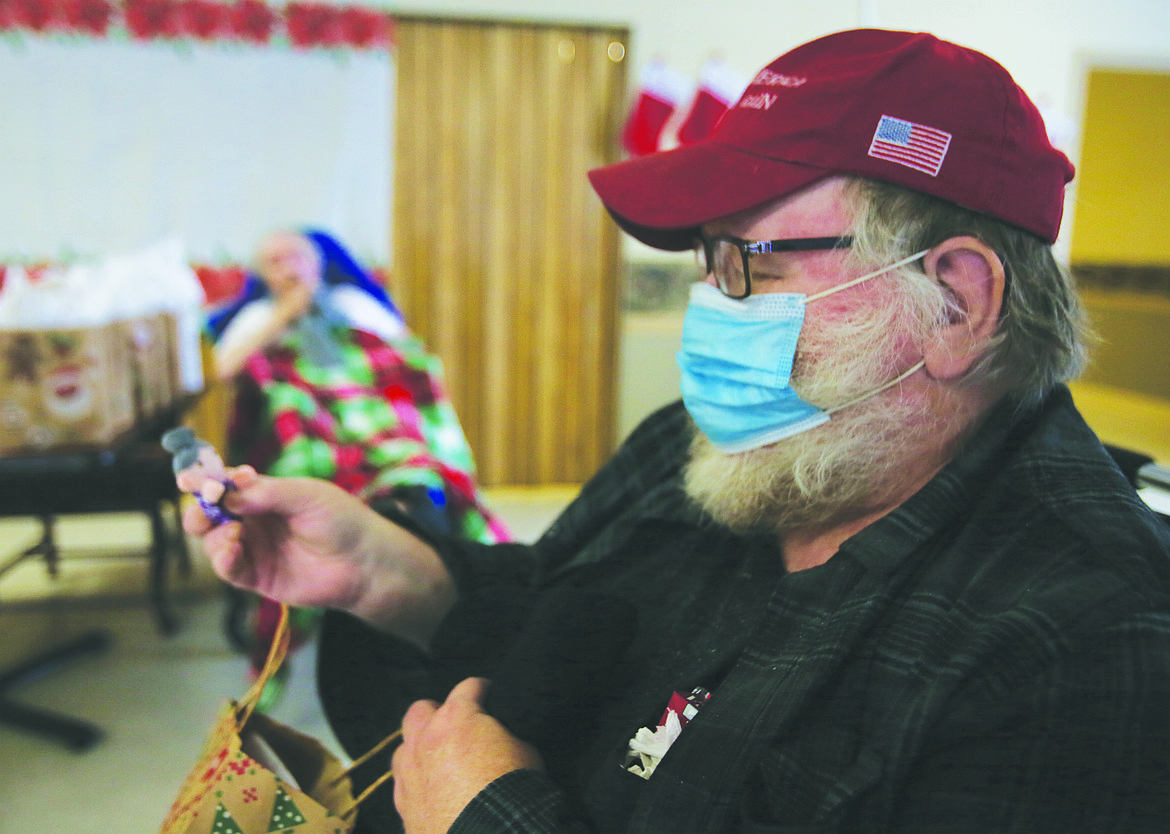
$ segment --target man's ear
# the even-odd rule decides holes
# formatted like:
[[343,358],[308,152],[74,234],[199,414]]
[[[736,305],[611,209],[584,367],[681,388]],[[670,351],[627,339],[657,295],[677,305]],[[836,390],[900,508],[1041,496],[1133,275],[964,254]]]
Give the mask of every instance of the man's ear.
[[952,303],[952,311],[948,321],[939,327],[935,338],[927,347],[924,358],[927,372],[936,379],[947,380],[961,378],[982,355],[998,326],[1005,285],[1005,272],[1001,260],[992,249],[975,238],[963,236],[949,239],[930,250],[924,258],[924,267],[928,275],[935,279],[949,296]]

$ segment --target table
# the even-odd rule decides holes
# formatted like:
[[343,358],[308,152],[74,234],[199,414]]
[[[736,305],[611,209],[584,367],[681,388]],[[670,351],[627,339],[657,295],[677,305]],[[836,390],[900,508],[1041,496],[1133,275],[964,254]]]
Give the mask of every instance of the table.
[[[143,512],[149,517],[151,530],[149,592],[157,628],[168,636],[178,629],[178,620],[171,606],[166,586],[171,554],[176,553],[180,569],[186,574],[192,569],[186,539],[181,528],[179,492],[172,469],[171,457],[158,442],[165,430],[177,425],[197,397],[188,396],[140,423],[104,448],[61,449],[40,453],[0,457],[0,516],[34,516],[42,519],[42,540],[0,566],[0,576],[27,558],[44,558],[51,574],[56,573],[60,551],[53,532],[56,516],[72,514]],[[62,663],[106,649],[110,643],[109,635],[97,629],[0,672],[0,722],[58,739],[75,750],[87,749],[101,739],[101,729],[75,719],[15,702],[7,693],[21,683],[44,674]],[[170,534],[162,512],[165,505],[170,505],[175,519],[175,535]]]

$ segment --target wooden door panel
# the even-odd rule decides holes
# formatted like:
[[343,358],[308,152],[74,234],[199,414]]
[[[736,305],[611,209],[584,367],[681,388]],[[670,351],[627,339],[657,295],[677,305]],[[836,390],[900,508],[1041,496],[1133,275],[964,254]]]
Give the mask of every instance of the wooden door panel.
[[587,183],[586,170],[613,160],[625,86],[625,63],[610,57],[629,40],[625,30],[405,17],[397,19],[397,91],[393,289],[412,327],[443,357],[454,402],[476,456],[482,482],[487,485],[581,482],[612,452],[614,442],[619,263],[617,230]]

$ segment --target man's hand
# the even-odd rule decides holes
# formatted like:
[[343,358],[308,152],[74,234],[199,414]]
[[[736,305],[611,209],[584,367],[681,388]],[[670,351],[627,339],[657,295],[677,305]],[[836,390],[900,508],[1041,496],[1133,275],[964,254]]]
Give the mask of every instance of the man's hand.
[[184,530],[202,539],[204,551],[217,575],[232,584],[295,606],[338,608],[424,648],[456,598],[453,581],[436,552],[427,543],[373,511],[361,500],[328,481],[309,478],[278,478],[259,475],[248,466],[227,471],[236,488],[226,493],[224,504],[238,519],[214,526],[194,504],[184,513]]
[[395,803],[404,821],[406,834],[440,834],[446,832],[463,809],[483,788],[500,776],[518,769],[543,769],[542,759],[536,750],[508,733],[501,724],[482,710],[481,704],[489,683],[481,678],[469,678],[454,688],[443,705],[430,701],[418,701],[410,707],[403,719],[403,741],[393,757]]
[[381,522],[358,501],[331,483],[309,479],[274,479],[258,475],[253,468],[244,466],[227,471],[236,488],[227,494],[225,505],[240,519],[216,526],[204,518],[198,508],[193,506],[184,514],[184,530],[203,539],[203,549],[217,574],[235,585],[293,605],[345,607],[358,595],[365,582],[362,543],[366,525]]

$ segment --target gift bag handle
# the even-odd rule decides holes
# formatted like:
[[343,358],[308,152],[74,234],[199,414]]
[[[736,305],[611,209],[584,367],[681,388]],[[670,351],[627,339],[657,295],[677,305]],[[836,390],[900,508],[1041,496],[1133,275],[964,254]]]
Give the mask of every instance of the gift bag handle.
[[[332,784],[336,785],[342,779],[347,777],[355,770],[391,743],[401,738],[402,732],[399,728],[391,733],[372,748],[352,763]],[[342,819],[347,819],[354,814],[361,803],[386,782],[393,778],[393,770],[390,769],[376,779],[355,798],[353,807],[341,815]]]
[[[252,686],[237,703],[237,726],[242,729],[254,711],[267,684],[283,663],[287,655],[290,643],[289,616],[289,606],[281,602],[278,622],[265,663]],[[336,785],[390,744],[401,738],[401,729],[397,729],[352,763],[330,784]],[[393,770],[388,770],[373,782],[355,799],[352,807],[340,816],[346,819],[355,813],[359,805],[380,786],[393,777]]]
[[289,615],[289,607],[281,602],[278,622],[265,663],[251,687],[237,703],[237,728],[242,729],[254,711],[266,686],[282,665],[287,655],[290,644]]

